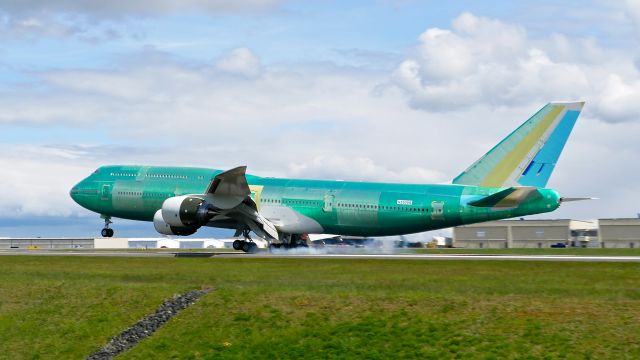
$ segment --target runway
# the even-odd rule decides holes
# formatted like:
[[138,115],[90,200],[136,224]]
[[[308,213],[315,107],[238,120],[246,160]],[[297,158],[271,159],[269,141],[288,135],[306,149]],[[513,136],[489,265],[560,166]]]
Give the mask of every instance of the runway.
[[239,252],[217,252],[213,251],[199,252],[175,252],[140,250],[122,251],[62,250],[0,250],[0,256],[73,256],[96,257],[162,257],[166,258],[179,257],[195,257],[215,259],[220,258],[228,259],[235,258],[274,259],[304,259],[381,260],[444,261],[544,261],[567,262],[640,262],[640,256],[594,256],[572,255],[530,255],[474,254],[394,254],[372,253],[323,253],[319,251],[301,252],[279,252],[275,253],[261,252],[254,254],[247,254]]
[[[395,260],[414,260],[431,261],[454,260],[477,261],[556,261],[565,262],[570,261],[575,262],[579,261],[586,262],[640,262],[640,256],[596,256],[562,255],[494,255],[489,254],[485,255],[467,254],[360,254],[244,254],[243,257],[256,258],[297,258],[320,259],[372,259]],[[217,257],[223,257],[234,256],[233,254],[218,254]]]

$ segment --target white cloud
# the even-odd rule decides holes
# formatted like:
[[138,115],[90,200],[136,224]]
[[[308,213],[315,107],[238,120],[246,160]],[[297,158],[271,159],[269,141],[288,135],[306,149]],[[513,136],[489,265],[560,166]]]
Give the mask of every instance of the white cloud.
[[13,14],[54,13],[67,13],[87,15],[100,18],[105,17],[121,17],[133,15],[146,15],[150,16],[189,11],[204,11],[209,13],[242,12],[249,12],[270,9],[279,5],[282,0],[237,0],[233,1],[217,0],[128,0],[96,1],[53,0],[7,0],[0,3],[0,10]]
[[624,7],[626,11],[625,13],[634,24],[639,32],[640,30],[640,0],[624,0]]
[[432,28],[425,31],[420,37],[420,42],[413,55],[405,60],[394,73],[393,83],[405,91],[412,106],[427,110],[454,110],[466,107],[484,105],[500,106],[539,103],[555,100],[586,100],[601,119],[609,122],[634,121],[640,117],[640,108],[630,99],[640,96],[640,76],[634,64],[632,53],[626,53],[618,49],[601,49],[593,39],[571,39],[557,34],[541,41],[532,41],[522,27],[465,13],[454,19],[451,30]]
[[[138,17],[154,17],[189,13],[215,15],[234,13],[252,13],[268,11],[279,7],[283,0],[236,0],[232,1],[218,0],[135,0],[92,1],[58,0],[9,0],[0,2],[0,35],[11,38],[20,37],[37,38],[41,36],[54,37],[58,38],[72,36],[88,42],[98,42],[123,37],[122,30],[116,30],[122,23],[129,24],[133,23],[130,19]],[[135,38],[141,35],[135,32],[129,35]]]
[[544,51],[530,44],[524,29],[495,20],[479,17],[469,13],[464,13],[454,20],[452,30],[429,29],[420,36],[420,43],[416,50],[416,54],[402,63],[394,75],[395,83],[407,92],[411,100],[411,104],[419,108],[448,110],[481,103],[497,105],[526,103],[534,100],[541,101],[558,98],[579,98],[584,95],[584,90],[589,84],[583,69],[569,63],[559,63],[552,61]]
[[607,78],[604,86],[602,90],[600,100],[597,105],[597,110],[600,115],[609,121],[614,122],[622,122],[631,119],[636,121],[640,120],[640,102],[638,101],[640,94],[640,79],[631,79],[631,82],[627,81],[617,74],[610,74]]
[[259,75],[261,71],[261,65],[259,60],[255,54],[248,48],[243,47],[234,49],[218,58],[216,62],[216,67],[220,70],[233,74],[243,75],[249,77],[254,77]]
[[342,180],[357,180],[374,179],[378,181],[402,183],[434,183],[441,182],[446,179],[445,175],[435,170],[430,170],[415,166],[410,166],[402,169],[392,170],[378,164],[373,160],[365,157],[347,158],[338,154],[333,154],[329,155],[319,155],[305,161],[291,163],[289,174],[294,177],[308,177],[309,174],[316,174],[323,178],[331,179],[339,178]]
[[4,170],[0,184],[0,217],[11,218],[16,218],[32,216],[58,216],[87,215],[88,212],[77,206],[68,195],[71,187],[89,174],[92,167],[83,158],[84,154],[76,149],[69,149],[46,146],[20,145],[1,145],[0,150],[3,155],[0,159],[0,166]]

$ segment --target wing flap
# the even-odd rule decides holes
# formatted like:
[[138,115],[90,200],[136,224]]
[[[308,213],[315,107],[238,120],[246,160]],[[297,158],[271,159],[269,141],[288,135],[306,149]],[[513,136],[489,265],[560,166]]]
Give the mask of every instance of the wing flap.
[[246,166],[241,166],[225,171],[215,176],[211,182],[205,194],[212,199],[212,203],[217,207],[221,209],[230,209],[235,207],[242,203],[251,193],[245,176],[246,170]]
[[278,231],[274,224],[272,223],[258,212],[256,204],[250,197],[251,193],[246,177],[246,166],[239,166],[216,175],[207,189],[205,196],[214,207],[221,210],[220,215],[228,216],[243,224],[261,237],[265,238],[270,237],[274,239],[279,239]]

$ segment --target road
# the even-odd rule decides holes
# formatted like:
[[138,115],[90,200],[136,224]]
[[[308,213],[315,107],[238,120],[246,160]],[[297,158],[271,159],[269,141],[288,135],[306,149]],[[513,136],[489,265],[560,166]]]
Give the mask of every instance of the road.
[[262,252],[255,254],[248,254],[237,252],[217,252],[213,251],[201,252],[182,252],[178,253],[162,251],[138,250],[123,251],[111,250],[39,250],[0,250],[0,256],[86,256],[109,257],[196,257],[223,258],[255,258],[266,259],[270,258],[285,259],[289,258],[294,259],[343,259],[348,260],[365,259],[402,260],[435,261],[451,260],[474,261],[542,261],[587,262],[640,262],[640,256],[593,256],[571,255],[532,255],[450,254],[393,254],[371,253],[323,253],[319,251],[301,252],[283,252],[272,253]]

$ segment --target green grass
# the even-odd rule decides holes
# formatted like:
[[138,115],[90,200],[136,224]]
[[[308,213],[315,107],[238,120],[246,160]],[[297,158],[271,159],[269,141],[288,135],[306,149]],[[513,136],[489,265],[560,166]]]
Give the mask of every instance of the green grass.
[[539,262],[358,260],[244,258],[181,259],[171,258],[109,258],[2,256],[0,260],[0,359],[82,359],[125,328],[156,308],[164,298],[194,288],[210,287],[214,290],[119,359],[182,358],[186,359],[251,358],[356,358],[379,359],[397,358],[524,359],[625,359],[640,359],[640,263],[579,263]]

